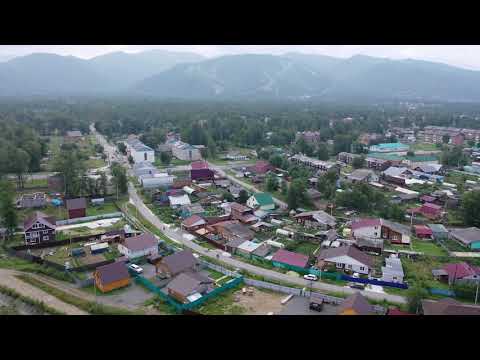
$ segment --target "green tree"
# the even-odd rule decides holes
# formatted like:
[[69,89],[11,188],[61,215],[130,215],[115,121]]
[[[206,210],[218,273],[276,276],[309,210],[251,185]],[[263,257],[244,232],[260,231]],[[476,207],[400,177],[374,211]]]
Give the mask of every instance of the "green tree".
[[287,181],[283,180],[282,179],[281,186],[281,191],[282,195],[287,196],[288,192],[288,185]]
[[172,157],[171,153],[167,152],[161,152],[160,155],[160,159],[162,163],[162,164],[166,165],[170,164]]
[[365,167],[366,161],[365,162],[365,158],[363,155],[354,158],[352,164],[353,168],[357,169]]
[[322,143],[319,143],[317,151],[317,157],[320,161],[321,160],[325,161],[329,159],[329,153],[327,145],[325,143],[321,142]]
[[278,180],[276,176],[273,174],[271,173],[267,175],[265,184],[266,188],[267,191],[272,192],[276,191],[278,188]]
[[407,303],[408,311],[412,313],[416,314],[420,313],[421,309],[421,301],[427,297],[428,296],[428,292],[424,288],[417,285],[417,286],[410,287],[407,291],[406,295],[407,299]]
[[71,150],[69,151],[63,151],[58,154],[54,161],[54,169],[64,177],[64,181],[66,192],[66,197],[79,196],[87,192],[86,188],[87,186],[84,175],[86,171],[85,161],[80,156],[78,150]]
[[7,237],[9,238],[14,235],[17,225],[17,213],[15,209],[14,200],[14,196],[15,192],[11,185],[11,183],[6,180],[0,182],[0,217],[3,221],[3,225],[7,231]]
[[101,172],[100,175],[100,190],[103,197],[104,195],[104,197],[108,195],[108,180],[106,175],[105,172]]
[[283,163],[283,158],[279,155],[271,155],[269,159],[270,164],[278,168],[281,168]]
[[410,150],[407,152],[407,157],[414,157],[415,155],[414,151]]
[[293,184],[290,184],[287,194],[287,199],[288,209],[291,210],[293,209],[294,211],[298,206],[297,195],[293,186]]
[[472,191],[465,193],[462,197],[461,206],[461,210],[465,224],[466,226],[480,227],[480,190]]
[[234,199],[233,195],[229,192],[224,192],[223,195],[223,199],[227,201],[228,202],[233,202],[234,200]]
[[121,142],[118,142],[117,145],[118,150],[124,155],[128,154],[127,153],[127,149],[125,143]]
[[446,134],[442,136],[442,140],[443,144],[448,144],[450,140],[450,136],[447,134]]
[[241,204],[245,204],[247,201],[249,197],[248,192],[246,190],[242,189],[239,193],[238,202]]
[[128,191],[128,179],[127,177],[125,168],[124,168],[117,163],[113,163],[115,164],[112,164],[112,181],[118,191],[119,194],[126,194]]

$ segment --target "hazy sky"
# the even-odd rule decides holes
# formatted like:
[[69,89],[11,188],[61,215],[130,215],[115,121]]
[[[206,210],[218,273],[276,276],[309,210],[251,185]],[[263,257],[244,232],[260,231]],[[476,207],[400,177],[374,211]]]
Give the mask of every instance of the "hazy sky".
[[63,55],[71,55],[87,59],[99,55],[114,51],[135,52],[157,48],[175,51],[191,51],[209,57],[219,56],[229,54],[252,53],[259,53],[280,54],[292,51],[314,54],[320,54],[341,57],[348,57],[359,54],[397,59],[411,58],[446,63],[452,65],[471,69],[480,70],[480,46],[476,45],[469,46],[465,45],[0,45],[0,60],[14,56],[25,55],[35,52],[45,52]]

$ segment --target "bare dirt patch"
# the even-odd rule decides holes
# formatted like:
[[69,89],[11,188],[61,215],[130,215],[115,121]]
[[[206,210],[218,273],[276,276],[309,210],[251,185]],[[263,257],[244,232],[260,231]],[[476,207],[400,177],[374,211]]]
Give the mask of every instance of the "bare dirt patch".
[[242,291],[240,290],[234,293],[234,297],[240,301],[234,303],[245,309],[244,315],[265,315],[271,312],[278,314],[282,309],[281,300],[287,295],[278,293],[262,290],[255,288],[252,296],[242,294]]

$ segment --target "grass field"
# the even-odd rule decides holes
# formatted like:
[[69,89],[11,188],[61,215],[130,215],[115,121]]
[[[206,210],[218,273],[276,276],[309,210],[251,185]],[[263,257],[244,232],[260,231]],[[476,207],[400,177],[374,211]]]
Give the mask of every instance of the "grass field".
[[414,143],[416,144],[412,144],[410,147],[412,151],[435,151],[439,150],[435,144],[425,143]]
[[119,212],[119,210],[115,205],[115,203],[111,202],[107,202],[102,205],[98,205],[94,206],[90,205],[87,208],[87,216],[95,216],[112,213]]
[[107,166],[106,162],[102,159],[89,159],[85,161],[85,166],[89,169],[94,169],[101,168]]
[[429,256],[446,256],[448,255],[446,251],[438,245],[433,242],[425,241],[414,239],[412,241],[412,247],[413,251],[422,252],[426,255]]

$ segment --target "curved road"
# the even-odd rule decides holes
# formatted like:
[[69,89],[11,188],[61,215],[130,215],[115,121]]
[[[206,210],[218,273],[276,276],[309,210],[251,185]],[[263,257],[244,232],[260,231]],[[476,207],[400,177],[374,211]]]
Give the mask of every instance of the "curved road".
[[[186,232],[177,228],[172,228],[167,224],[163,223],[144,203],[136,191],[135,187],[129,182],[129,194],[131,203],[138,209],[142,216],[173,241],[182,244],[200,254],[206,257],[212,258],[232,267],[245,270],[250,273],[270,279],[292,284],[313,288],[319,290],[352,294],[359,291],[350,288],[321,282],[311,282],[301,278],[284,274],[271,270],[259,267],[231,258],[223,256],[221,251],[217,250],[210,250],[203,247],[184,237],[184,235],[191,235]],[[406,299],[402,296],[365,291],[360,291],[364,296],[376,300],[385,300],[395,303],[406,303]],[[218,166],[212,165],[212,168],[218,171],[229,179],[252,191],[257,192],[256,188],[239,180],[234,177],[227,174]],[[115,148],[108,144],[104,137],[93,129],[102,145],[111,157],[110,151],[115,152]],[[285,203],[275,198],[278,205],[285,206]]]

